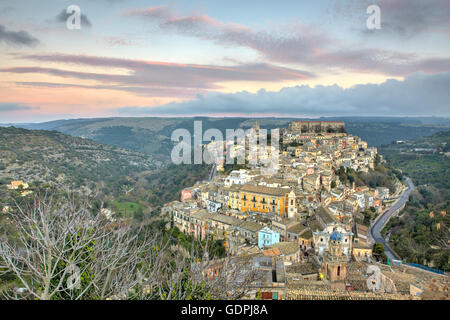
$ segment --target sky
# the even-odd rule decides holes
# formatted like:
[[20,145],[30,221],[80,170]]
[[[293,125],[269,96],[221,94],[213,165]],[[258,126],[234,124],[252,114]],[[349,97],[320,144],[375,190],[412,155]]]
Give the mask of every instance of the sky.
[[[216,0],[201,1],[105,0],[88,1],[78,0],[0,0],[0,123],[19,122],[38,122],[58,119],[126,116],[273,116],[277,117],[358,116],[450,116],[450,0],[318,0],[314,1]],[[80,29],[68,28],[67,21],[72,14],[66,9],[74,4],[80,8]],[[367,8],[375,4],[380,10],[380,29],[368,28],[367,21],[374,13]]]

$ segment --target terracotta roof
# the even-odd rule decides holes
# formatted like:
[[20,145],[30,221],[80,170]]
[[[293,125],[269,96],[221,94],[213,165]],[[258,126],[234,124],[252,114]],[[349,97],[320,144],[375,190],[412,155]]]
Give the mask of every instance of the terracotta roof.
[[263,186],[247,185],[243,185],[240,190],[244,192],[256,193],[261,194],[275,196],[283,196],[289,193],[292,190],[289,188],[274,188]]
[[241,221],[237,226],[244,229],[254,232],[256,232],[264,228],[264,226],[256,222],[250,221]]
[[316,211],[316,215],[318,215],[326,225],[327,224],[334,222],[334,220],[330,214],[328,210],[329,209],[322,208],[324,207],[319,207]]
[[300,237],[304,239],[312,239],[313,237],[312,231],[311,230],[307,230],[307,231],[301,234]]
[[300,247],[298,243],[292,242],[280,242],[269,246],[269,248],[276,249],[278,249],[284,255],[289,255],[294,254],[300,250]]
[[298,223],[288,228],[287,231],[292,233],[299,234],[299,235],[304,233],[307,229],[308,231],[308,227],[300,223]]
[[359,224],[357,222],[356,227],[356,232],[359,236],[359,234],[367,235],[368,229],[369,228],[361,224]]
[[353,248],[358,249],[371,249],[371,247],[367,245],[360,243],[356,242],[352,244]]
[[281,252],[279,248],[271,248],[273,249],[264,250],[263,253],[264,256],[278,256],[282,253]]

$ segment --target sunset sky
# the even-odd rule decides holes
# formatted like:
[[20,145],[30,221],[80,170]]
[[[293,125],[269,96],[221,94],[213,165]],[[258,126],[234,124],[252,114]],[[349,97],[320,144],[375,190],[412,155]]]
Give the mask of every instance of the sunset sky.
[[[265,1],[261,0],[147,1],[99,0],[94,1],[20,0],[12,1],[0,0],[0,123],[15,122],[36,122],[58,119],[113,116],[178,116],[185,115],[240,116],[328,116],[352,115],[407,116],[423,115],[450,116],[450,0],[369,0]],[[69,30],[66,25],[66,8],[71,5],[79,5],[82,14],[80,30]],[[366,25],[368,5],[377,4],[381,10],[381,29],[369,30]]]

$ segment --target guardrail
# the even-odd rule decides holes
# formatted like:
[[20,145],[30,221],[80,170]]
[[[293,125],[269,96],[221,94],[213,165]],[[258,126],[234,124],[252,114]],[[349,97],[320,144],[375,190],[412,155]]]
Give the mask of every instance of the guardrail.
[[407,265],[422,269],[427,271],[439,274],[446,276],[448,276],[448,273],[444,271],[437,269],[436,269],[429,267],[414,263],[407,263]]

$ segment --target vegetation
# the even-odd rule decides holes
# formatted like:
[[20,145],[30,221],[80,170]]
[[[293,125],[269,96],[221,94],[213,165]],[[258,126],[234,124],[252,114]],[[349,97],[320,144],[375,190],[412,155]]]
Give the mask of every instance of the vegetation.
[[114,211],[122,217],[132,217],[136,215],[138,215],[142,216],[144,207],[140,204],[135,202],[120,200],[121,201],[115,200],[114,200],[112,204]]
[[354,181],[356,186],[368,186],[372,188],[381,187],[385,187],[389,188],[391,193],[393,193],[397,190],[397,186],[399,182],[398,179],[399,176],[397,170],[385,166],[381,164],[377,164],[374,170],[370,170],[366,173],[367,172],[357,172],[351,168],[347,168],[341,167],[336,171],[336,175],[338,175],[341,183],[348,185],[352,185]]
[[450,137],[450,131],[440,132],[428,137],[424,137],[419,139],[398,144],[394,143],[380,147],[380,151],[385,157],[388,162],[394,167],[401,168],[402,172],[410,177],[416,185],[431,184],[440,189],[450,189],[450,163],[449,159]]
[[[8,214],[11,227],[0,240],[0,294],[3,298],[16,299],[54,300],[67,299],[182,299],[180,300],[238,298],[245,294],[241,284],[229,285],[227,280],[234,276],[230,271],[229,261],[222,250],[223,244],[212,241],[195,242],[188,250],[180,250],[180,233],[175,229],[161,235],[158,229],[163,222],[159,221],[144,226],[127,222],[115,223],[106,219],[90,205],[91,201],[87,201],[74,194],[35,194],[31,199],[25,199]],[[206,277],[209,261],[221,257],[226,271],[213,278]],[[243,275],[247,279],[252,279],[252,269]],[[235,276],[242,275],[243,270],[238,270]]]
[[30,189],[34,191],[51,188],[75,191],[79,191],[85,194],[97,194],[97,207],[102,206],[113,211],[119,217],[129,218],[134,217],[137,221],[141,221],[159,212],[159,208],[165,203],[179,199],[181,190],[208,177],[210,167],[205,165],[165,165],[146,154],[97,143],[91,140],[73,137],[54,131],[41,131],[21,129],[12,127],[0,128],[0,151],[2,155],[0,175],[0,202],[2,206],[13,202],[14,198],[20,199],[20,195],[15,191],[7,192],[6,185],[13,180],[22,180],[30,184]]
[[[65,120],[34,124],[23,125],[24,128],[33,129],[56,130],[74,136],[86,137],[98,142],[147,153],[158,159],[166,160],[170,159],[170,152],[172,148],[171,135],[175,129],[184,128],[193,133],[194,120],[202,120],[203,131],[212,128],[218,128],[225,137],[226,129],[250,128],[255,124],[255,120],[244,118],[209,118],[205,117],[183,118],[110,118]],[[445,119],[432,119],[410,118],[403,119],[386,117],[382,118],[340,117],[338,118],[323,118],[318,120],[341,120],[345,122],[347,132],[360,137],[371,146],[379,146],[397,140],[408,140],[413,139],[449,129],[450,125],[449,121]],[[280,119],[268,118],[266,119],[258,119],[261,128],[269,129],[285,127],[293,120],[317,120],[319,119],[294,119],[290,118]]]
[[[142,153],[131,151],[96,143],[90,140],[72,137],[53,131],[34,131],[11,127],[7,128],[0,128],[0,150],[2,157],[3,168],[0,173],[3,177],[7,177],[11,180],[23,180],[29,182],[35,181],[40,184],[55,184],[74,189],[84,188],[88,192],[98,188],[104,192],[113,194],[113,190],[120,190],[122,186],[131,184],[129,176],[143,171],[155,169],[161,166],[161,163]],[[107,185],[107,188],[102,188],[102,185]]]
[[414,140],[382,146],[381,151],[390,164],[401,169],[403,174],[411,178],[416,186],[416,190],[411,193],[409,201],[400,216],[391,219],[383,232],[390,235],[390,242],[393,249],[408,262],[418,263],[450,272],[449,258],[450,248],[449,218],[447,214],[450,208],[450,163],[448,159],[450,131],[443,131],[428,137],[424,137]]
[[375,243],[372,251],[375,258],[379,261],[383,263],[387,263],[387,255],[385,254],[385,250],[383,245],[380,243]]
[[[33,131],[14,128],[0,128],[0,210],[9,205],[10,212],[0,215],[0,292],[9,297],[23,297],[31,299],[104,299],[108,298],[189,299],[224,298],[224,292],[213,291],[212,287],[222,289],[221,285],[206,281],[191,267],[204,258],[226,258],[223,242],[211,238],[198,242],[176,229],[166,227],[166,223],[156,216],[164,203],[179,199],[181,190],[207,178],[211,166],[199,165],[174,165],[166,163],[172,144],[169,134],[177,128],[185,128],[193,132],[193,119],[129,119],[123,118],[60,121],[43,125],[71,135],[89,137],[96,141],[69,136],[56,131]],[[380,149],[388,162],[377,159],[374,169],[366,173],[340,167],[337,173],[343,183],[350,184],[387,187],[393,192],[404,175],[411,177],[418,186],[401,216],[392,219],[384,231],[389,233],[393,249],[407,260],[449,271],[449,234],[448,229],[449,189],[448,132],[444,132],[408,143],[385,145]],[[373,145],[442,130],[442,125],[425,126],[420,124],[376,123],[360,125],[348,121],[346,131],[360,136]],[[45,219],[26,219],[36,213],[36,204],[42,200],[35,196],[45,189],[55,197],[55,204],[43,206],[55,220],[56,228],[47,228]],[[245,119],[215,119],[197,118],[203,121],[203,130],[214,127],[223,131],[227,128],[250,128],[255,122]],[[29,183],[34,195],[23,197],[18,191],[8,191],[6,187],[12,180],[23,180]],[[72,203],[65,193],[66,189],[93,196],[88,203],[78,202]],[[75,272],[72,268],[76,257],[80,283],[75,289],[64,287]],[[278,127],[285,120],[266,119],[259,122],[267,128]],[[383,245],[375,244],[374,254],[381,261],[386,262]],[[51,269],[31,257],[48,253]],[[363,223],[367,225],[376,215],[372,208],[363,213]],[[104,207],[113,211],[115,220],[106,219],[101,213]],[[225,166],[225,173],[245,166]],[[47,239],[40,239],[35,230],[42,230]],[[137,270],[146,276],[145,284],[141,282]],[[18,287],[25,287],[27,292],[17,292]],[[77,220],[75,213],[80,213],[84,220]],[[119,253],[124,254],[118,261],[113,258]],[[21,205],[28,209],[20,212]],[[52,251],[48,244],[59,250]]]
[[448,194],[443,194],[437,189],[431,186],[427,187],[423,186],[411,193],[410,200],[400,216],[391,219],[383,231],[385,234],[390,232],[390,243],[395,252],[407,261],[429,266],[446,271],[450,271],[449,259],[450,249],[449,217],[450,203]]

